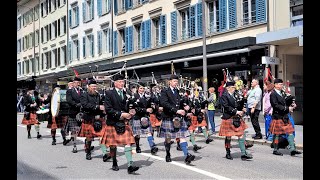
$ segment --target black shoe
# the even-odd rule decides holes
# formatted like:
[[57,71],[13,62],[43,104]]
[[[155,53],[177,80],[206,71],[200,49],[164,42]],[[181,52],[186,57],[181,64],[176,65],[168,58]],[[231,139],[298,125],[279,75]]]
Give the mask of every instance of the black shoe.
[[103,157],[103,162],[107,162],[110,158],[111,160],[111,156],[109,154],[105,154]]
[[114,165],[113,163],[112,170],[117,171],[119,170],[119,168],[116,162]]
[[182,151],[181,147],[179,146],[178,145],[176,149],[179,151]]
[[196,145],[194,145],[193,149],[196,153],[197,151],[197,150],[201,149],[201,147]]
[[226,159],[233,160],[233,156],[232,158],[231,154],[227,153],[226,155]]
[[172,161],[170,155],[166,155],[166,162],[171,162]]
[[28,139],[31,139],[31,135],[28,135]]
[[127,172],[128,170],[128,174],[131,174],[139,169],[139,167],[133,166],[129,166]]
[[250,155],[246,154],[241,156],[241,160],[245,160],[243,161],[254,158]]
[[136,151],[137,153],[141,153],[141,148],[140,147],[136,147]]
[[154,155],[158,152],[158,148],[155,146],[151,148],[151,154]]
[[170,141],[170,144],[173,144],[174,142],[175,141]]
[[78,151],[77,152],[77,147],[74,147],[72,151],[73,153],[77,153]]
[[294,151],[291,151],[291,156],[293,156],[297,154],[302,154],[302,152],[296,150],[292,150]]
[[52,142],[52,145],[56,145],[56,141],[54,139]]
[[262,139],[262,134],[257,134],[253,137],[251,138],[255,139]]
[[94,146],[91,146],[90,149],[92,152],[94,150]]
[[195,158],[195,156],[188,153],[187,158],[186,156],[185,162],[186,164],[190,164],[192,160],[193,161]]
[[72,139],[65,139],[64,141],[63,139],[63,144],[64,146],[68,144],[71,140]]
[[37,139],[39,139],[43,136],[39,134],[38,134],[37,137]]
[[86,155],[86,159],[89,160],[91,160],[92,159],[91,154],[92,153],[87,153]]
[[208,144],[214,140],[212,139],[208,138],[205,143]]
[[253,147],[253,144],[249,143],[251,144],[245,144],[245,148],[247,149]]
[[274,155],[283,156],[283,154],[281,152],[277,151],[273,151],[273,153]]

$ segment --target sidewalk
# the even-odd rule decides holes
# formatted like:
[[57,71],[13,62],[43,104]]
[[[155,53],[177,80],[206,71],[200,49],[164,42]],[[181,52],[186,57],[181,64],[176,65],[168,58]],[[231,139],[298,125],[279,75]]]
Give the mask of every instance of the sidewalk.
[[[259,122],[261,130],[262,135],[263,133],[263,138],[261,139],[256,140],[251,137],[255,135],[255,133],[254,129],[250,120],[249,121],[245,121],[248,126],[248,128],[246,130],[246,137],[247,141],[252,142],[256,144],[259,144],[266,145],[270,146],[272,142],[266,140],[265,131],[265,127],[264,120],[263,116],[260,115],[259,118]],[[295,125],[295,139],[296,147],[298,150],[302,150],[303,148],[303,126],[301,125]],[[210,135],[215,139],[225,139],[225,137],[223,136],[218,136],[221,122],[221,118],[220,114],[217,113],[214,118],[216,130],[216,135]],[[237,137],[232,137],[232,140],[237,140]],[[200,133],[197,135],[203,135],[202,133],[200,134]]]

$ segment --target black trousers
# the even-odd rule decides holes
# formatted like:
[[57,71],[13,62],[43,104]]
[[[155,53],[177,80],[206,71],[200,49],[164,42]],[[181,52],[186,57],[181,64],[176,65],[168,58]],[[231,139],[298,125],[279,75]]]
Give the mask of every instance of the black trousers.
[[255,131],[256,135],[260,135],[261,133],[261,131],[258,119],[259,118],[260,110],[255,109],[253,114],[252,112],[251,114],[251,108],[249,108],[250,117],[253,127]]

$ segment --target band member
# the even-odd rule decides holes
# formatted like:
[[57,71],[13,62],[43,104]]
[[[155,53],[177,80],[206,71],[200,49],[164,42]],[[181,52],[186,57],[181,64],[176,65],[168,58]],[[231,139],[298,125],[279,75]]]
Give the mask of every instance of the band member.
[[222,120],[220,127],[219,136],[226,136],[225,141],[226,154],[226,158],[231,160],[233,159],[230,153],[231,143],[231,137],[234,136],[238,136],[239,148],[240,146],[241,154],[241,159],[243,160],[252,159],[253,157],[246,152],[244,130],[249,126],[247,126],[242,118],[242,116],[245,110],[245,108],[241,107],[239,107],[236,99],[234,94],[235,90],[235,82],[231,81],[226,83],[226,90],[221,97],[223,111]]
[[68,85],[68,89],[72,89],[74,84],[74,81],[70,80],[69,79]]
[[[85,146],[86,158],[87,160],[91,160],[91,152],[93,148],[92,148],[91,144],[94,138],[94,137],[98,137],[101,136],[94,128],[94,123],[99,123],[100,121],[100,126],[104,127],[105,126],[104,119],[100,117],[102,117],[104,109],[105,109],[103,105],[100,105],[100,96],[98,92],[97,91],[97,85],[96,81],[92,79],[88,83],[88,87],[87,91],[83,91],[83,92],[80,97],[80,101],[82,109],[81,110],[83,113],[82,119],[81,129],[79,133],[79,137],[86,137],[85,142]],[[102,128],[100,132],[101,133]]]
[[151,154],[155,154],[159,150],[158,149],[155,144],[154,141],[152,134],[152,128],[151,123],[149,119],[149,114],[153,112],[153,110],[151,106],[150,98],[146,99],[144,92],[145,92],[145,88],[143,83],[139,83],[138,87],[138,91],[134,96],[134,106],[136,113],[133,117],[133,118],[130,122],[132,126],[133,133],[136,144],[136,151],[137,153],[141,153],[141,149],[139,143],[141,134],[142,135],[146,135],[151,150]]
[[29,87],[29,89],[25,98],[24,99],[24,106],[26,107],[25,109],[24,116],[22,122],[22,124],[27,125],[28,139],[31,139],[31,132],[30,134],[31,129],[31,125],[34,125],[35,129],[37,133],[37,139],[39,139],[41,138],[41,134],[39,133],[40,129],[40,124],[37,118],[37,116],[36,111],[37,111],[40,104],[40,101],[37,95],[36,97],[34,93],[34,88]]
[[294,129],[289,119],[288,114],[289,112],[293,112],[293,111],[296,106],[295,102],[289,106],[286,105],[285,94],[283,90],[282,92],[283,87],[283,83],[282,79],[275,79],[274,82],[274,90],[270,95],[270,102],[273,109],[272,117],[272,121],[269,130],[272,135],[273,133],[273,139],[274,149],[273,154],[282,156],[283,155],[279,150],[278,142],[279,138],[279,135],[283,134],[287,134],[288,136],[289,148],[291,156],[293,156],[297,154],[301,154],[301,152],[297,151],[295,145],[293,131],[294,133]]
[[[75,77],[72,83],[73,83],[74,87],[73,88],[69,88],[66,93],[66,98],[69,105],[70,106],[69,111],[68,121],[66,126],[65,129],[66,133],[70,133],[68,132],[71,131],[71,139],[73,142],[74,147],[73,148],[73,153],[77,153],[76,138],[77,134],[80,130],[80,128],[79,124],[76,119],[76,115],[80,112],[81,105],[80,98],[82,93],[83,95],[83,91],[81,87],[80,88],[81,79],[77,77]],[[71,140],[67,140],[68,142]]]
[[160,137],[165,138],[164,144],[166,151],[166,162],[171,162],[170,147],[171,149],[171,139],[180,138],[180,146],[184,154],[185,158],[185,163],[188,164],[195,159],[195,156],[188,153],[187,145],[188,146],[186,139],[189,134],[187,125],[185,119],[184,121],[185,112],[190,110],[189,105],[183,104],[179,102],[181,102],[181,98],[177,89],[178,81],[178,75],[171,75],[169,82],[169,87],[162,90],[160,98],[160,104],[163,108],[163,118],[162,122],[161,127]]
[[131,127],[129,125],[129,121],[134,114],[134,110],[132,110],[130,115],[129,110],[126,105],[127,99],[126,93],[124,90],[124,83],[125,85],[124,77],[118,74],[114,76],[114,89],[106,91],[105,103],[105,107],[107,115],[106,126],[102,131],[102,135],[101,144],[105,144],[108,147],[110,147],[110,153],[112,157],[113,161],[112,170],[117,171],[119,170],[116,157],[117,146],[121,145],[125,145],[124,150],[128,165],[128,169],[127,170],[128,174],[131,174],[140,168],[133,165],[132,156],[132,144],[135,144],[135,142]]
[[152,136],[153,136],[155,131],[157,131],[157,137],[159,137],[160,133],[160,128],[161,124],[163,107],[160,107],[160,92],[161,92],[159,87],[155,84],[151,84],[150,87],[152,91],[150,100],[151,102],[152,113],[148,114],[150,115],[150,119],[151,125],[153,129]]

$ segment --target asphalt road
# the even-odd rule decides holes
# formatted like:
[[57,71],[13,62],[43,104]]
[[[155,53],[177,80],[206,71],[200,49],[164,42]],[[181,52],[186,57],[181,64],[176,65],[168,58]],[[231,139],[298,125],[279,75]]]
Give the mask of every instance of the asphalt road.
[[253,160],[247,161],[242,161],[240,151],[237,142],[232,142],[232,147],[231,152],[234,159],[230,160],[225,158],[224,140],[215,140],[209,144],[205,144],[203,137],[197,136],[196,143],[204,148],[195,153],[192,149],[191,142],[188,142],[189,148],[189,152],[195,155],[196,159],[189,165],[185,165],[182,151],[176,151],[176,144],[172,145],[171,151],[172,163],[165,162],[165,150],[163,144],[163,140],[155,137],[155,141],[158,145],[159,151],[156,156],[151,155],[146,138],[141,138],[140,142],[142,150],[142,154],[133,154],[134,164],[141,168],[135,174],[127,175],[127,166],[126,159],[124,155],[123,148],[119,147],[117,155],[118,163],[120,170],[116,172],[111,170],[112,162],[102,162],[102,153],[98,145],[98,138],[93,143],[95,148],[92,153],[92,161],[85,160],[84,143],[84,139],[79,137],[78,144],[78,153],[72,153],[72,144],[70,143],[66,146],[62,146],[62,139],[57,130],[57,146],[50,145],[52,141],[50,133],[50,129],[46,129],[47,122],[41,124],[40,131],[43,137],[40,140],[36,139],[36,133],[33,126],[31,133],[33,139],[27,139],[27,131],[25,126],[21,124],[22,115],[18,114],[17,125],[17,179],[101,179],[220,179],[252,179],[256,180],[261,179],[303,179],[303,154],[295,157],[291,157],[288,150],[280,150],[285,156],[276,156],[272,154],[272,150],[269,146],[256,144],[247,151],[253,155]]

